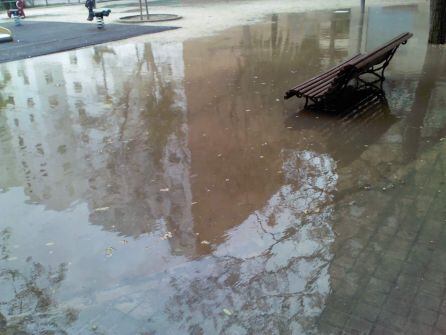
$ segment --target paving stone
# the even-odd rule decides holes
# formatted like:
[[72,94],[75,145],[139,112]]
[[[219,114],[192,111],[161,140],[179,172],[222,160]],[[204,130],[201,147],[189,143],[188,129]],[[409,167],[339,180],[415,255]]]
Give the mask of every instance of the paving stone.
[[394,285],[391,281],[383,280],[375,277],[371,277],[367,287],[368,289],[384,293],[386,294],[389,293]]
[[342,329],[347,320],[350,318],[349,314],[343,313],[339,311],[330,308],[330,309],[326,308],[321,315],[320,320],[321,323],[329,323],[329,324],[339,328],[340,329]]
[[383,325],[378,324],[371,330],[370,335],[399,335],[399,333],[392,330]]
[[369,290],[368,288],[361,294],[360,299],[361,299],[366,303],[371,304],[375,306],[381,307],[385,300],[386,300],[387,294],[377,291]]
[[331,297],[335,297],[329,299],[326,304],[327,308],[339,311],[346,314],[350,314],[353,309],[355,305],[356,298],[352,296],[339,296],[336,294]]
[[384,310],[388,312],[396,314],[402,317],[408,317],[411,310],[411,304],[408,303],[404,300],[395,299],[391,299],[389,298],[385,303],[383,306],[383,310]]
[[438,313],[435,312],[427,309],[414,307],[409,318],[411,323],[418,324],[422,324],[430,326],[434,325],[437,319]]
[[402,332],[404,329],[408,321],[408,318],[395,313],[393,313],[397,311],[387,311],[383,310],[378,319],[376,323],[385,327],[386,328],[391,330],[395,332]]
[[406,326],[405,330],[404,328],[404,334],[411,335],[427,335],[432,333],[433,329],[432,327],[423,324],[417,323],[409,323]]
[[373,324],[370,322],[361,318],[353,317],[351,317],[346,323],[344,328],[343,331],[349,334],[367,334],[371,331]]
[[435,328],[441,331],[446,333],[446,315],[442,314],[441,313],[438,317],[437,321],[435,325]]
[[321,321],[321,322],[317,324],[317,334],[324,335],[333,335],[342,334],[342,330],[340,328],[333,325],[326,321]]
[[441,306],[441,297],[437,295],[438,296],[432,295],[428,295],[423,293],[419,293],[416,297],[414,301],[414,305],[418,308],[422,308],[435,311],[439,311]]
[[355,305],[355,306],[353,310],[352,315],[356,317],[356,318],[363,319],[371,323],[373,323],[377,318],[381,310],[380,307],[370,304],[368,304],[364,302],[360,302]]

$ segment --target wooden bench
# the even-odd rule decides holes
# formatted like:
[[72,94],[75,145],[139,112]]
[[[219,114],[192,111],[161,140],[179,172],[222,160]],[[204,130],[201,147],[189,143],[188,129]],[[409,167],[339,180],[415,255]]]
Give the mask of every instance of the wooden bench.
[[[385,79],[384,72],[396,51],[401,44],[405,44],[414,34],[406,32],[400,35],[372,51],[365,54],[358,54],[335,67],[304,82],[286,92],[284,98],[288,99],[294,96],[299,98],[304,97],[306,102],[305,107],[310,100],[314,103],[326,102],[332,100],[338,96],[352,80],[355,80],[357,87],[361,85],[369,86],[378,83],[382,84]],[[360,77],[366,74],[371,74],[377,78],[371,81]]]

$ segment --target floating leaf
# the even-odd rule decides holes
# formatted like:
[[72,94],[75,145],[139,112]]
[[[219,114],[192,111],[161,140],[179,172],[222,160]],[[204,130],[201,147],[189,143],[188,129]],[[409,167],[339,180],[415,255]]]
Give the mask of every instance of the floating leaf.
[[224,308],[223,311],[226,315],[231,316],[233,314],[232,311],[231,311],[228,309]]
[[98,212],[105,211],[109,209],[111,207],[102,207],[100,208],[96,208],[95,211]]
[[108,257],[112,256],[113,252],[115,249],[112,247],[108,247],[105,249],[105,253],[107,257]]

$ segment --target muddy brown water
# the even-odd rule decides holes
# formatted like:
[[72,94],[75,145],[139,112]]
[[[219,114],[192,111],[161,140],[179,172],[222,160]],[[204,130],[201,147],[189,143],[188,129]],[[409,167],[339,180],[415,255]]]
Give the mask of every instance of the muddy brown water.
[[[391,334],[428,334],[443,330],[446,264],[445,162],[446,144],[445,84],[445,48],[427,45],[428,11],[426,4],[418,6],[376,7],[343,11],[272,15],[259,24],[233,28],[215,36],[187,41],[100,46],[0,65],[0,332],[36,334],[259,334]],[[340,114],[301,111],[303,104],[296,99],[283,102],[285,90],[360,51],[370,50],[403,31],[413,31],[414,37],[398,51],[387,72],[383,98],[372,97],[366,105]]]

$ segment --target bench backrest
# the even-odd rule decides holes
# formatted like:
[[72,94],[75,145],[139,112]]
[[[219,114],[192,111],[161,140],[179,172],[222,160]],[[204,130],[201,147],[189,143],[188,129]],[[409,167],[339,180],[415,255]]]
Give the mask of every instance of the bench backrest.
[[390,41],[375,49],[365,54],[358,59],[354,61],[354,65],[359,72],[366,70],[375,65],[383,63],[389,56],[392,53],[402,44],[405,44],[414,34],[407,32],[396,37]]
[[343,88],[350,80],[373,67],[382,63],[389,59],[395,51],[401,44],[405,44],[409,38],[411,38],[414,34],[406,32],[398,36],[377,48],[350,61],[339,71],[330,88],[329,92],[332,93],[337,90]]

